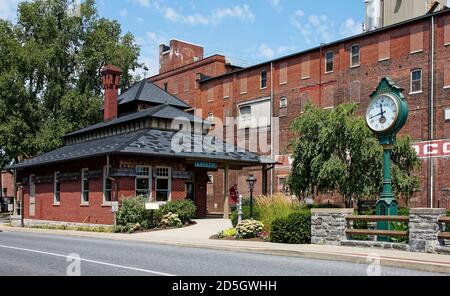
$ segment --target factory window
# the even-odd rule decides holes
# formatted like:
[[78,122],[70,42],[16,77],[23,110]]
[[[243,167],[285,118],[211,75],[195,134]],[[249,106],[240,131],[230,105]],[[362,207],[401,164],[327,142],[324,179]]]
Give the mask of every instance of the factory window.
[[302,57],[301,72],[301,79],[306,79],[310,78],[310,55],[304,55],[306,56]]
[[246,94],[247,92],[247,76],[244,74],[245,75],[241,76],[240,81],[240,94]]
[[351,102],[360,103],[360,99],[361,85],[360,81],[353,81],[350,85],[350,100]]
[[423,24],[422,24],[411,27],[410,36],[410,50],[411,54],[422,52],[423,50],[424,39],[423,38]]
[[445,24],[444,29],[444,45],[446,46],[450,45],[450,17],[448,14],[444,19]]
[[356,45],[352,45],[351,50],[351,62],[350,60],[351,67],[356,67],[360,65],[360,45],[358,44],[354,44]]
[[260,78],[260,88],[263,89],[267,88],[267,72],[268,71],[265,70],[261,71]]
[[334,68],[334,55],[333,51],[329,51],[326,53],[325,64],[326,62],[325,69],[325,73],[329,73],[333,72]]
[[225,81],[223,84],[223,98],[230,98],[230,81]]
[[89,204],[89,180],[87,177],[88,169],[82,169],[81,174],[81,203],[82,205],[86,205]]
[[61,184],[59,176],[60,173],[59,172],[55,172],[54,175],[54,203],[55,205],[59,205],[60,204],[61,188]]
[[286,108],[288,105],[287,97],[281,97],[280,100],[280,108]]
[[164,84],[164,89],[167,93],[168,89],[168,84],[166,81]]
[[279,81],[280,85],[285,84],[288,82],[288,73],[287,75],[288,69],[288,64],[286,63],[284,63],[280,65],[279,74]]
[[417,93],[421,93],[422,91],[422,71],[421,69],[418,69],[411,71],[411,82],[410,93],[412,94]]
[[380,35],[378,44],[379,50],[379,61],[384,61],[389,59],[390,57],[390,35],[389,33],[385,33],[385,34]]

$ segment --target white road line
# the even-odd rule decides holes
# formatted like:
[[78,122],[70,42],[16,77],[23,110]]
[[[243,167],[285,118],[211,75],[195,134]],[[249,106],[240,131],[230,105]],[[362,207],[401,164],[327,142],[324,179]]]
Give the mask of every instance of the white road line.
[[[120,265],[92,260],[81,258],[78,259],[81,261],[96,264],[123,269],[135,271],[152,274],[162,276],[177,276],[175,275],[161,272],[150,270]],[[21,248],[8,246],[4,245],[0,245],[0,248],[16,250],[46,255],[65,258],[72,258],[71,256],[59,254],[41,251],[37,250]]]

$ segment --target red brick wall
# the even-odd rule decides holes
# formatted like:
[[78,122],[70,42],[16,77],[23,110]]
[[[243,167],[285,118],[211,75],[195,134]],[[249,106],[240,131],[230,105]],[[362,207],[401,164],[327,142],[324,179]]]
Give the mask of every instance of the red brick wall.
[[[111,207],[102,205],[103,201],[103,177],[90,180],[89,205],[81,205],[81,183],[79,178],[75,181],[61,181],[61,190],[60,205],[54,205],[54,183],[36,183],[36,207],[35,216],[31,217],[29,212],[30,200],[28,183],[23,185],[24,203],[24,212],[25,218],[43,220],[98,224],[113,224],[113,216]],[[23,171],[19,175],[19,181],[32,175],[43,176],[51,175],[56,171],[63,173],[79,173],[83,167],[92,170],[101,170],[106,160],[102,158],[75,162]],[[120,159],[111,157],[112,168],[125,168],[140,165],[164,166],[170,167],[174,170],[184,170],[195,171],[193,168],[179,160],[167,159],[158,159],[130,157]],[[196,171],[195,181],[197,188],[195,197],[199,217],[206,216],[206,171]],[[113,185],[114,191],[117,190],[117,199],[135,197],[135,177],[116,177],[117,185]],[[171,200],[182,200],[186,199],[185,185],[186,179],[172,179],[171,190]],[[152,178],[153,196],[155,196],[155,178]]]

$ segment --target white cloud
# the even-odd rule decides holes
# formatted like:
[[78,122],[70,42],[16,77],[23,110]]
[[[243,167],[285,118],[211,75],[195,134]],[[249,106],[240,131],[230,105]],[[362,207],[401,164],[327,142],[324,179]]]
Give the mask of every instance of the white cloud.
[[270,59],[274,57],[275,55],[275,51],[266,44],[261,44],[259,48],[259,54],[263,57],[267,59]]
[[332,31],[334,27],[334,22],[329,19],[327,15],[306,15],[304,11],[300,10],[296,10],[291,18],[291,24],[300,31],[301,34],[307,44],[315,43],[328,42],[332,41],[334,37]]
[[345,37],[361,34],[362,32],[362,25],[356,21],[352,18],[348,18],[345,22],[341,24],[340,30],[340,34],[344,36]]
[[275,57],[276,56],[281,56],[290,52],[294,51],[296,47],[294,46],[279,46],[275,48],[271,48],[271,47],[264,43],[262,44],[261,44],[258,50],[258,56],[262,57],[266,59],[271,59]]
[[3,19],[12,21],[16,16],[17,12],[17,5],[21,2],[23,2],[23,0],[0,0],[0,18]]
[[125,19],[128,17],[128,10],[126,9],[124,9],[120,11],[120,16]]
[[149,7],[150,5],[150,0],[134,0],[135,3],[141,6],[145,7]]
[[162,34],[155,32],[149,32],[145,33],[145,37],[136,37],[136,41],[141,47],[141,55],[139,59],[139,62],[144,64],[148,69],[149,71],[141,70],[135,73],[141,76],[145,76],[148,77],[158,73],[159,67],[159,45],[167,42],[169,39]]
[[272,7],[276,8],[279,7],[281,1],[279,0],[268,0]]
[[210,15],[206,16],[202,14],[197,13],[186,15],[181,14],[172,7],[168,7],[164,9],[164,17],[170,21],[179,23],[183,24],[196,25],[207,25],[211,24],[216,25],[222,22],[227,18],[235,18],[245,22],[255,22],[255,15],[251,9],[247,4],[242,6],[237,6],[217,9],[213,11]]

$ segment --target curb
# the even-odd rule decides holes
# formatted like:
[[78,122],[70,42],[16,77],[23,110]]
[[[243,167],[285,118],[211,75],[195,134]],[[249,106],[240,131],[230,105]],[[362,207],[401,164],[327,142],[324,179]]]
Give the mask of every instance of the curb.
[[[178,241],[145,239],[134,237],[127,237],[123,235],[114,236],[104,233],[71,232],[73,231],[20,228],[15,228],[0,225],[0,232],[32,233],[37,234],[62,235],[83,238],[101,239],[108,240],[158,244],[171,246],[193,248],[197,248],[212,250],[267,255],[292,257],[321,260],[344,262],[367,265],[372,263],[368,261],[369,256],[365,254],[338,252],[327,252],[303,250],[268,249],[267,247],[230,246],[204,243],[195,243]],[[415,260],[411,259],[386,256],[380,256],[380,265],[386,267],[393,267],[428,272],[450,274],[450,262],[441,262],[429,260]],[[376,250],[371,249],[372,253],[376,253]]]

